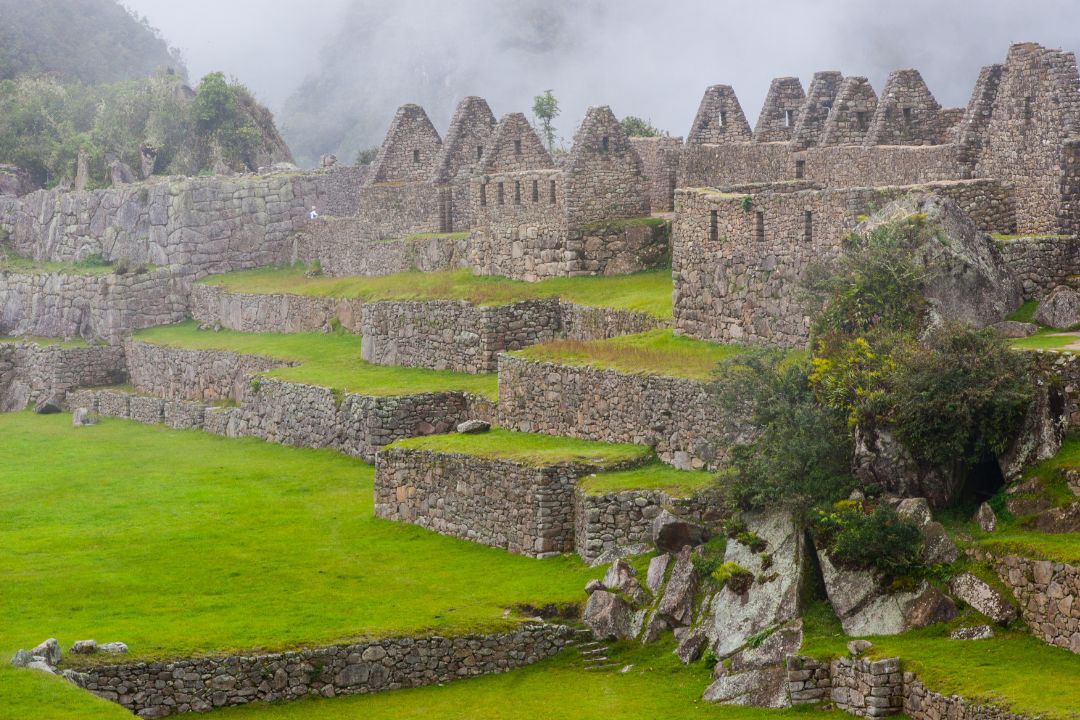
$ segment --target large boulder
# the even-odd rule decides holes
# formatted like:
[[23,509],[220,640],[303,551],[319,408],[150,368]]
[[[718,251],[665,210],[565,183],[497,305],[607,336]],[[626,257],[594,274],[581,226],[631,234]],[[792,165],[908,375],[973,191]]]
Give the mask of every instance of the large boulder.
[[630,639],[634,636],[633,627],[633,612],[629,605],[618,595],[604,590],[599,590],[590,594],[582,616],[582,622],[590,629],[597,640],[621,640]]
[[36,189],[28,173],[17,166],[5,164],[0,164],[0,196],[21,196],[29,193]]
[[783,708],[791,705],[788,692],[786,658],[799,652],[803,636],[801,622],[797,620],[775,630],[754,647],[746,646],[729,657],[727,664],[718,664],[714,670],[714,682],[705,690],[704,699],[726,704],[774,708]]
[[922,559],[927,565],[950,565],[959,558],[959,551],[955,543],[950,537],[941,523],[933,520],[929,504],[925,498],[906,498],[893,502],[899,516],[913,522],[919,526],[923,540],[923,548]]
[[1069,286],[1057,286],[1042,300],[1034,315],[1034,319],[1041,324],[1056,328],[1068,328],[1080,323],[1080,294]]
[[1012,444],[998,460],[1005,481],[1014,481],[1021,477],[1025,468],[1054,456],[1061,448],[1068,425],[1066,397],[1062,386],[1037,377],[1035,397],[1026,414],[1023,425]]
[[855,570],[839,567],[823,552],[819,552],[818,557],[828,598],[846,634],[851,636],[890,635],[948,620],[956,615],[955,604],[934,587],[923,580],[914,590],[892,592],[883,584],[882,578],[867,570]]
[[856,233],[868,234],[883,226],[917,217],[924,223],[923,243],[914,249],[914,257],[922,275],[924,295],[930,309],[932,320],[961,322],[983,327],[999,322],[1022,303],[1022,288],[989,236],[979,231],[969,216],[952,200],[934,195],[912,195],[889,204],[858,226]]
[[58,641],[54,638],[50,638],[33,648],[30,652],[30,656],[38,656],[44,659],[44,661],[55,667],[60,662],[61,656],[61,650]]
[[963,467],[960,463],[947,467],[928,467],[918,463],[904,445],[886,428],[867,429],[856,427],[851,471],[864,486],[877,487],[890,494],[902,497],[925,497],[932,508],[944,507],[954,500],[962,488],[964,479]]
[[662,553],[675,553],[679,551],[685,546],[695,547],[702,544],[708,540],[709,534],[706,528],[698,524],[678,518],[665,509],[653,520],[652,531],[652,539],[658,551]]
[[748,514],[745,518],[747,529],[764,544],[764,548],[752,547],[736,539],[729,540],[724,557],[725,563],[734,563],[748,571],[754,577],[748,588],[733,588],[731,582],[713,597],[710,607],[706,629],[717,657],[724,657],[741,648],[751,636],[796,618],[799,611],[799,589],[805,564],[803,534],[789,511],[777,510],[762,513]]
[[685,545],[677,555],[662,597],[657,608],[657,614],[665,619],[668,625],[672,628],[690,625],[692,618],[694,597],[698,588],[697,573],[692,561],[691,548]]
[[624,560],[619,559],[610,566],[602,581],[603,588],[612,592],[621,593],[636,604],[640,604],[648,600],[648,595],[636,579],[636,570]]
[[1018,613],[1016,606],[1002,593],[987,583],[971,573],[962,573],[950,579],[949,588],[955,597],[1000,625],[1007,624],[1016,618]]

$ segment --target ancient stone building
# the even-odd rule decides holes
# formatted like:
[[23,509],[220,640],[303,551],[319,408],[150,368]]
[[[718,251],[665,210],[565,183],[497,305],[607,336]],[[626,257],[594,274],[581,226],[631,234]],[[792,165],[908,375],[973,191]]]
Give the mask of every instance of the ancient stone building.
[[703,144],[748,141],[752,136],[751,130],[740,104],[732,88],[726,85],[716,85],[708,88],[703,97],[686,141],[692,144]]
[[482,98],[470,95],[460,102],[454,114],[444,143],[436,160],[432,181],[440,190],[440,232],[465,231],[471,226],[471,214],[469,204],[469,179],[483,159],[484,148],[495,127],[495,118],[487,102]]
[[842,81],[835,100],[824,125],[821,138],[821,145],[855,145],[864,144],[868,134],[871,119],[877,107],[877,96],[865,77],[847,77]]
[[815,73],[811,82],[804,106],[799,112],[792,139],[796,146],[805,147],[816,145],[831,109],[842,81],[842,73],[835,71],[824,71]]
[[753,139],[759,142],[782,142],[791,140],[802,108],[805,103],[806,96],[800,80],[795,77],[779,77],[772,81],[762,109],[754,128]]
[[930,145],[945,142],[948,129],[947,116],[943,116],[941,107],[929,90],[919,72],[913,69],[904,69],[891,72],[878,102],[866,140],[869,145]]

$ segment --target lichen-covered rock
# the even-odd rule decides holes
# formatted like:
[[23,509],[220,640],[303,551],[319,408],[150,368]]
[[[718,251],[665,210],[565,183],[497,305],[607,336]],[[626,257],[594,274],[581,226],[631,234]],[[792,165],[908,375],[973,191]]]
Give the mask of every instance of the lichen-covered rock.
[[681,627],[691,624],[694,598],[698,588],[698,579],[692,560],[692,549],[688,546],[684,546],[676,555],[674,565],[656,612],[663,616],[671,627]]
[[80,427],[94,425],[98,423],[98,419],[96,413],[92,413],[88,408],[80,407],[73,410],[72,423],[73,427]]
[[688,664],[697,660],[701,657],[708,642],[708,637],[702,629],[680,628],[675,631],[678,644],[675,652],[683,664]]
[[105,643],[98,646],[98,649],[103,652],[109,654],[127,654],[129,650],[128,646],[123,642],[117,641]]
[[997,524],[997,518],[995,513],[988,503],[984,502],[980,505],[974,517],[975,522],[982,531],[989,533],[994,532]]
[[727,665],[718,664],[714,672],[715,680],[704,693],[705,700],[727,704],[774,708],[782,708],[790,706],[787,681],[786,658],[797,653],[802,643],[802,628],[800,620],[776,629],[755,647],[745,646],[729,657]]
[[604,588],[613,592],[621,593],[631,600],[634,604],[641,604],[647,600],[648,595],[636,578],[636,570],[624,560],[620,559],[611,564],[602,581]]
[[477,434],[486,432],[490,430],[491,424],[485,421],[472,419],[458,424],[456,427],[457,432],[463,434]]
[[922,559],[928,565],[949,565],[955,562],[959,557],[959,551],[955,543],[950,537],[941,523],[936,521],[932,521],[921,528],[923,539],[923,546]]
[[725,562],[735,563],[753,575],[754,581],[743,593],[727,585],[717,594],[710,605],[710,617],[705,625],[717,657],[725,657],[742,647],[751,636],[795,618],[799,610],[799,591],[804,565],[803,535],[789,512],[777,510],[745,516],[747,529],[764,542],[764,551],[752,548],[735,539],[729,540],[725,553]]
[[702,544],[708,539],[709,534],[705,526],[676,517],[664,509],[659,516],[653,521],[652,532],[652,539],[658,551],[662,553],[678,553],[684,546],[695,547]]
[[1039,328],[1037,324],[1015,321],[1005,320],[993,324],[991,328],[1001,337],[1012,339],[1027,337],[1037,332]]
[[603,590],[599,590],[590,594],[582,616],[582,622],[592,631],[595,638],[599,640],[618,640],[631,639],[634,635],[632,628],[632,610],[623,599],[614,593]]
[[1062,285],[1056,287],[1043,299],[1035,313],[1034,319],[1038,322],[1054,328],[1068,328],[1080,322],[1080,295],[1073,288]]
[[956,496],[963,484],[963,476],[959,467],[926,467],[917,462],[906,447],[887,429],[865,429],[860,427],[855,430],[854,450],[852,458],[852,472],[863,485],[880,488],[889,493],[902,497],[921,497],[926,499],[932,508],[946,507]]
[[10,664],[15,667],[24,667],[31,662],[32,656],[25,649],[19,649],[11,659]]
[[672,558],[672,554],[667,553],[654,556],[651,560],[647,571],[646,580],[646,584],[650,592],[654,594],[658,593],[663,585],[668,566]]
[[97,644],[95,640],[91,639],[89,640],[80,640],[75,642],[70,649],[71,654],[94,654],[97,650]]
[[1022,425],[1011,445],[997,460],[1006,482],[1019,479],[1027,467],[1054,456],[1061,448],[1069,422],[1066,397],[1063,387],[1059,383],[1049,382],[1042,375],[1036,375],[1035,397],[1027,411]]
[[30,656],[38,656],[44,659],[46,662],[55,667],[60,662],[61,656],[61,650],[58,641],[54,638],[50,638],[33,648],[30,652]]
[[997,623],[1004,625],[1013,621],[1017,616],[1017,607],[999,591],[984,581],[970,573],[962,573],[951,578],[949,582],[949,590],[960,600]]
[[989,639],[995,636],[991,626],[983,624],[969,627],[960,628],[950,633],[949,638],[955,640],[978,640]]

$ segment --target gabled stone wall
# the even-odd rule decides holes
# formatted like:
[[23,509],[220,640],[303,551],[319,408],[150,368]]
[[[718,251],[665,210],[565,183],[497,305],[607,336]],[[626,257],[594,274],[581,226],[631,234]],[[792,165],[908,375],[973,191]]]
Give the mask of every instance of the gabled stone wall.
[[772,79],[764,104],[754,128],[753,139],[757,142],[788,142],[793,138],[799,115],[807,97],[798,77],[781,77]]
[[870,145],[932,145],[946,142],[947,118],[942,117],[940,106],[926,85],[920,73],[913,69],[904,69],[891,72],[882,91],[866,140]]
[[629,141],[642,160],[642,170],[645,177],[651,212],[656,213],[669,212],[673,210],[674,191],[677,185],[677,176],[682,144],[682,137],[630,137]]
[[738,100],[730,85],[714,85],[707,89],[701,101],[690,130],[687,135],[687,144],[711,144],[749,141],[752,137],[752,132]]
[[437,158],[441,149],[442,141],[423,108],[414,104],[407,104],[400,107],[392,120],[386,136],[370,168],[368,186],[391,182],[406,182],[429,181],[434,173]]
[[877,108],[877,96],[865,77],[845,77],[840,86],[838,92],[822,131],[820,142],[822,146],[837,145],[860,145],[866,141],[873,116]]
[[842,74],[837,71],[821,71],[814,74],[806,96],[806,101],[799,113],[792,140],[793,144],[799,149],[815,146],[820,142],[820,138],[843,79]]
[[642,161],[608,106],[589,107],[583,121],[575,134],[572,147],[563,167],[565,175],[566,223],[569,229],[576,229],[591,223],[644,216],[650,213],[649,197]]

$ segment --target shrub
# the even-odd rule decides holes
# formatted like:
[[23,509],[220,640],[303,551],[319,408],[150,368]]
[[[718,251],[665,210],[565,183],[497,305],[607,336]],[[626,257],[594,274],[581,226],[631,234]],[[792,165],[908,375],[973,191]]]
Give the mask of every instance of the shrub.
[[819,545],[825,548],[832,560],[842,566],[863,570],[876,570],[890,576],[905,577],[917,576],[923,571],[921,530],[913,521],[900,517],[892,506],[881,504],[869,513],[858,507],[845,506],[835,507],[827,511],[819,510],[813,524],[813,529]]
[[720,584],[720,587],[728,587],[737,594],[743,594],[748,590],[753,583],[754,577],[751,572],[737,563],[728,561],[722,564],[713,571],[712,578]]
[[628,115],[623,118],[620,124],[625,134],[630,137],[656,137],[668,135],[651,124],[651,122],[636,116]]

